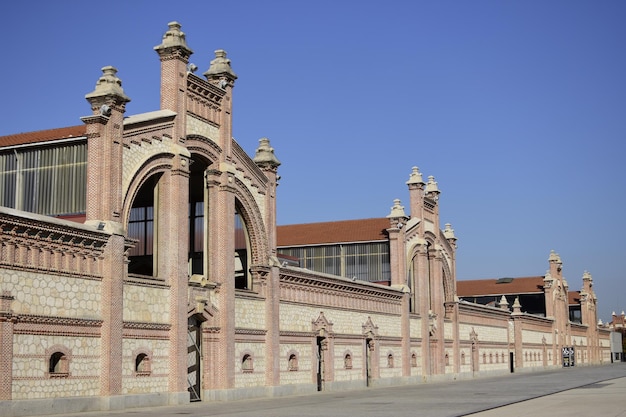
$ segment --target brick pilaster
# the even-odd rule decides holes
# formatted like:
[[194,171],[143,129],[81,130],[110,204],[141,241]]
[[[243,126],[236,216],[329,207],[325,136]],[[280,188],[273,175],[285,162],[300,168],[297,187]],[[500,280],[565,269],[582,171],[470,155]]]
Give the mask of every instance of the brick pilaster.
[[16,320],[11,309],[11,302],[14,299],[8,291],[3,291],[0,295],[0,400],[11,400],[12,396],[12,383],[13,343],[14,345],[13,336],[14,324]]

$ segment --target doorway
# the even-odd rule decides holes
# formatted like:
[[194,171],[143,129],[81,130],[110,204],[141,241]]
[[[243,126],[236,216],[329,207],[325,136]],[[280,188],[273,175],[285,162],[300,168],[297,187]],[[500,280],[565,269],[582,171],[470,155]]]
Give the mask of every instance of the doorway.
[[201,401],[201,347],[202,339],[201,322],[195,317],[190,317],[188,320],[188,351],[187,360],[188,370],[187,374],[188,386],[188,390],[190,394],[190,402]]

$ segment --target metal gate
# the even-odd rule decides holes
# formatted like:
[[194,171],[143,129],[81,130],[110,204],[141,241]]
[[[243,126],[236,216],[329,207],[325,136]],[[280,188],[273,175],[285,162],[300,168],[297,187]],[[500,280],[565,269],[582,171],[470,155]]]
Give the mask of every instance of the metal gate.
[[188,353],[187,357],[188,371],[187,377],[188,383],[188,390],[190,394],[190,401],[201,401],[201,342],[202,338],[200,322],[195,317],[190,317],[188,320]]

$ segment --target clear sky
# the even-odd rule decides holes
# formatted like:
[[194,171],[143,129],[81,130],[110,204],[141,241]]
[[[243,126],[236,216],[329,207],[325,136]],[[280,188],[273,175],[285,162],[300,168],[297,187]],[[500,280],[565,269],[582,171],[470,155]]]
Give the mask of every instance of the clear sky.
[[533,276],[545,274],[550,249],[560,254],[571,290],[580,290],[584,270],[592,273],[602,321],[625,309],[626,235],[626,142],[626,0],[540,0],[376,1],[360,0],[184,2],[153,0],[99,1],[69,0],[47,1],[2,1],[3,43],[0,71],[1,104],[0,135],[81,124],[80,117],[90,113],[84,95],[92,91],[104,65],[116,66],[126,94],[133,100],[127,105],[127,115],[156,110],[159,104],[159,60],[154,50],[171,20],[180,22],[200,74],[207,69],[216,49],[225,49],[239,78],[234,89],[234,137],[251,156],[261,137],[268,137],[279,159],[278,222],[287,224],[388,216],[395,197],[409,209],[406,184],[413,165],[439,182],[442,225],[451,222],[458,238],[457,279]]

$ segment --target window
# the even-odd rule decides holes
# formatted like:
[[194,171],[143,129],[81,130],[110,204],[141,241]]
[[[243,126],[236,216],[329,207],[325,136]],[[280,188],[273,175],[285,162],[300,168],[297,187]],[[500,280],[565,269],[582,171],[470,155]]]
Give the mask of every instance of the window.
[[355,277],[361,280],[377,282],[390,280],[389,246],[387,242],[371,242],[359,244],[327,245],[299,248],[281,248],[280,253],[298,258],[300,262],[300,266],[314,271],[351,278]]
[[69,375],[69,363],[68,358],[65,353],[58,351],[52,354],[49,359],[49,373],[50,377],[65,377]]
[[450,358],[448,353],[445,353],[445,366],[449,366],[450,364]]
[[394,368],[394,359],[393,354],[389,353],[387,357],[387,367],[390,368]]
[[290,354],[288,361],[288,370],[291,371],[297,371],[298,369],[298,360],[296,354]]
[[30,212],[48,215],[56,215],[86,212],[86,172],[87,146],[85,142],[46,147],[19,149],[11,149],[0,152],[0,205]]
[[252,288],[249,272],[249,253],[249,241],[247,228],[243,218],[238,210],[235,214],[235,252],[234,256],[235,268],[235,288],[240,289],[250,289]]
[[344,357],[344,369],[352,369],[352,357],[350,353],[346,353]]
[[141,353],[136,356],[135,361],[135,376],[149,376],[151,373],[151,367],[150,358],[148,354],[144,353]]
[[190,241],[189,245],[190,249],[190,262],[191,274],[197,274],[202,275],[204,267],[203,265],[204,261],[204,201],[199,201],[190,203],[190,217],[189,221],[190,227]]
[[251,355],[249,354],[245,354],[242,359],[242,371],[245,373],[252,373],[253,371],[253,359]]
[[129,252],[129,273],[150,276],[154,276],[154,256],[155,234],[154,230],[155,218],[155,200],[154,196],[158,180],[157,176],[146,181],[140,188],[135,198],[130,212],[128,224],[128,237],[138,241],[135,245]]
[[411,356],[411,367],[417,367],[417,356],[414,352]]

